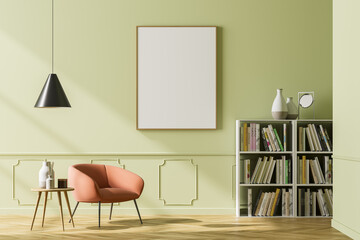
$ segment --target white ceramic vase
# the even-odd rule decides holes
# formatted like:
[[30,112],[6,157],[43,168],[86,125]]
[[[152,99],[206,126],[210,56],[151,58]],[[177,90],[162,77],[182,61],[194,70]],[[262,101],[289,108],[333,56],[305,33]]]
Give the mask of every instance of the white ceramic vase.
[[297,119],[298,115],[298,110],[296,106],[293,101],[293,98],[292,97],[288,97],[286,102],[288,110],[287,120],[288,119]]
[[39,188],[46,188],[46,180],[49,174],[49,162],[45,161],[44,161],[42,166],[39,172]]
[[284,98],[282,94],[282,89],[277,89],[277,94],[274,100],[272,107],[272,114],[273,118],[278,120],[281,119],[286,119],[288,113],[288,109]]

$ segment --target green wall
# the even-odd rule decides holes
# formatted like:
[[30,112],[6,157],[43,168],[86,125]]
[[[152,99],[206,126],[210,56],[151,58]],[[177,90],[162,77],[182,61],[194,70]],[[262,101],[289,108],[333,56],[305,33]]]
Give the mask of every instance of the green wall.
[[[316,91],[316,118],[332,118],[332,0],[105,0],[55,0],[55,69],[73,107],[69,109],[34,109],[33,106],[51,68],[51,0],[0,0],[0,114],[0,149],[3,173],[0,178],[11,178],[8,191],[9,198],[0,200],[2,206],[19,209],[12,199],[13,188],[22,189],[17,195],[27,194],[30,183],[35,184],[40,163],[27,161],[47,158],[56,160],[58,176],[66,176],[66,166],[82,161],[88,162],[94,159],[119,160],[121,164],[127,163],[135,171],[147,175],[145,180],[154,189],[148,189],[141,205],[151,209],[163,209],[168,206],[158,205],[159,179],[159,169],[166,159],[186,159],[182,167],[198,168],[196,177],[198,200],[193,201],[189,209],[219,209],[218,213],[233,213],[234,203],[233,182],[235,139],[235,119],[271,119],[271,107],[277,88],[284,88],[284,96],[293,96],[296,100],[298,91]],[[150,130],[142,131],[136,130],[135,30],[137,25],[218,25],[218,130]],[[26,176],[13,174],[12,167],[26,169],[27,163],[34,173]],[[192,193],[194,186],[182,187]],[[172,180],[180,186],[181,179]],[[144,163],[148,164],[146,171],[142,168]],[[189,202],[181,199],[180,203]]]
[[334,138],[334,216],[332,222],[332,226],[355,239],[360,239],[360,209],[359,205],[360,197],[360,192],[358,188],[358,182],[360,182],[360,161],[359,136],[360,132],[356,120],[359,116],[357,110],[360,83],[359,80],[360,74],[358,64],[359,64],[360,48],[359,44],[360,38],[360,31],[358,25],[360,18],[359,14],[360,8],[360,2],[356,0],[334,0],[333,20],[334,32],[333,38],[334,44],[333,50],[334,66],[333,73],[334,97],[334,130],[333,134]]

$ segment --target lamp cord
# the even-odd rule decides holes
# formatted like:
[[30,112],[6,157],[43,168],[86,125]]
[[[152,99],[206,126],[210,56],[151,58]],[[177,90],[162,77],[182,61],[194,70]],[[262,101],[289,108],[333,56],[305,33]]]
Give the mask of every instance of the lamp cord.
[[54,0],[52,0],[52,73],[54,73]]

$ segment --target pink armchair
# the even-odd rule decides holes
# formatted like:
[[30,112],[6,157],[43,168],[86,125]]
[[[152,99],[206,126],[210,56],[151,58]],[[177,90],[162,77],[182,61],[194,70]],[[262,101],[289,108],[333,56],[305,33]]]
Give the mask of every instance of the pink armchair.
[[144,182],[142,178],[131,172],[121,168],[113,166],[96,164],[78,164],[69,167],[68,172],[69,186],[75,188],[73,195],[77,203],[72,215],[73,217],[80,202],[93,203],[99,203],[99,228],[100,226],[101,203],[111,203],[110,215],[109,219],[111,220],[112,211],[114,202],[121,202],[133,200],[141,223],[142,225],[142,221],[136,201],[140,196],[143,190]]

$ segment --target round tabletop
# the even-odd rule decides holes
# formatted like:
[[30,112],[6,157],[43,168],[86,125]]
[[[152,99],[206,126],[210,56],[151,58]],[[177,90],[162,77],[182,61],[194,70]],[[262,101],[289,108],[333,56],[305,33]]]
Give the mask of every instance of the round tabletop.
[[56,188],[50,189],[36,188],[32,188],[31,191],[38,192],[55,192],[68,191],[72,191],[75,189],[71,187],[67,187],[69,188]]

